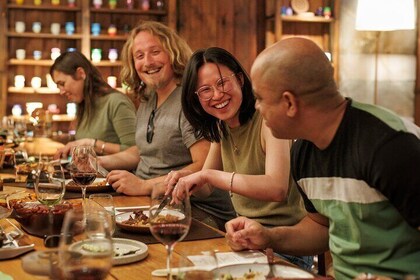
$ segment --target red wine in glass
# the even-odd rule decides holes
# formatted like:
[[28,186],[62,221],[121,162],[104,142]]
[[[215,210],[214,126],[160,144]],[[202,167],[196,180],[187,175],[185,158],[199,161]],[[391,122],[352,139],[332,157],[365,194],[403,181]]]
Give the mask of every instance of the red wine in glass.
[[108,274],[108,270],[105,269],[100,267],[96,268],[97,267],[80,267],[82,268],[78,268],[68,271],[66,276],[69,277],[66,279],[73,280],[87,279],[92,280],[101,280],[105,279]]
[[92,184],[96,178],[96,173],[89,173],[77,172],[73,172],[71,175],[72,178],[74,182],[80,185],[84,185],[86,186]]
[[179,224],[157,224],[150,227],[153,235],[161,242],[164,244],[170,245],[175,243],[178,241],[182,240],[187,234],[189,229],[189,225]]

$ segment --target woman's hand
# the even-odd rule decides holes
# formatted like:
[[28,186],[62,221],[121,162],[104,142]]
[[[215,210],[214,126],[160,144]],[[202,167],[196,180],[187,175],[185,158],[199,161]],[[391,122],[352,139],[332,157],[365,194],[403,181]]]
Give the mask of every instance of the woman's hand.
[[89,145],[93,146],[96,140],[88,138],[83,138],[85,139],[81,139],[69,142],[63,147],[58,149],[57,150],[56,154],[54,155],[54,159],[58,159],[62,158],[63,159],[67,159],[70,154],[72,148],[76,146],[85,145]]

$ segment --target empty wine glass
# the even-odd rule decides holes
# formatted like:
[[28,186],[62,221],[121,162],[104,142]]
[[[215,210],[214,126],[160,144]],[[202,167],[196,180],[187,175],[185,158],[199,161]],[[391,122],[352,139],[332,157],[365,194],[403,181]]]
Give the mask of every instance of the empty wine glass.
[[149,212],[150,229],[153,236],[162,243],[164,244],[167,250],[167,269],[169,277],[168,279],[172,279],[171,268],[171,257],[173,249],[176,243],[184,239],[189,230],[191,222],[191,210],[190,201],[188,196],[176,203],[174,202],[168,202],[168,200],[164,199],[164,195],[160,192],[156,192],[154,188],[152,192],[151,206]]
[[83,209],[74,209],[67,212],[65,216],[62,229],[62,233],[60,237],[58,265],[62,278],[71,280],[88,279],[102,280],[106,278],[112,266],[112,259],[114,252],[111,235],[111,231],[105,211],[98,210],[94,211],[91,208],[89,212],[84,213]]
[[48,157],[43,157],[40,154],[37,169],[35,173],[35,193],[38,201],[42,204],[47,206],[49,210],[49,224],[52,228],[53,220],[53,215],[52,210],[53,206],[58,204],[61,202],[65,192],[65,178],[64,171],[61,164],[60,164],[59,160],[51,161],[48,160]]
[[83,145],[79,146],[75,146],[72,150],[71,154],[70,171],[71,176],[74,182],[81,187],[82,193],[83,202],[86,203],[86,190],[87,186],[94,182],[96,178],[98,168],[97,157],[93,146]]
[[110,225],[111,229],[111,235],[113,235],[115,231],[116,222],[115,221],[115,208],[112,195],[111,194],[99,193],[95,193],[97,194],[93,194],[89,195],[89,201],[95,202],[96,203],[105,210],[108,215]]
[[39,162],[37,168],[35,175],[35,191],[37,199],[40,203],[49,207],[50,208],[55,205],[60,203],[64,195],[65,189],[65,178],[64,171],[61,164],[60,164],[59,160],[49,161],[48,158],[40,156]]

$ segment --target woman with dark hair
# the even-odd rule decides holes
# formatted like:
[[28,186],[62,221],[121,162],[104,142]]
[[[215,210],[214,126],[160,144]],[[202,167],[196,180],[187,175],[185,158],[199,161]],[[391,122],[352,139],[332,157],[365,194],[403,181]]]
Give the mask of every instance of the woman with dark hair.
[[[192,56],[186,68],[183,78],[182,103],[185,116],[192,125],[196,134],[203,137],[211,142],[210,150],[202,170],[195,173],[189,172],[184,170],[170,173],[166,181],[167,185],[175,185],[173,196],[175,200],[182,198],[186,190],[196,196],[205,197],[212,193],[215,187],[230,192],[234,208],[239,215],[251,218],[267,226],[292,225],[297,223],[305,216],[305,212],[300,195],[290,176],[290,153],[291,141],[274,138],[269,129],[265,124],[262,117],[255,109],[255,100],[252,90],[251,82],[245,70],[234,56],[224,49],[213,47],[196,51]],[[312,262],[311,257],[300,257],[286,256],[293,262],[305,268],[310,269]]]
[[65,52],[58,57],[50,69],[50,74],[60,90],[60,94],[65,96],[69,101],[77,104],[77,112],[76,141],[69,142],[66,146],[57,151],[56,157],[67,157],[72,147],[79,145],[92,145],[98,154],[112,154],[120,151],[135,145],[135,130],[136,118],[134,105],[128,97],[114,89],[103,79],[101,74],[97,68],[81,53],[77,51]]

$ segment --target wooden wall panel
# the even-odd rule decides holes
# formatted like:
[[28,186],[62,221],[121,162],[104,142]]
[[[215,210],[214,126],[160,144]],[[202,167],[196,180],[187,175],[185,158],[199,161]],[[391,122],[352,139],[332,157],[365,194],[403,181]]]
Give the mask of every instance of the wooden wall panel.
[[179,14],[177,28],[179,33],[189,44],[193,50],[215,46],[225,48],[236,56],[241,62],[245,68],[249,71],[254,60],[257,55],[262,49],[264,45],[264,32],[265,24],[264,20],[265,1],[261,0],[252,1],[246,0],[214,0],[210,1],[194,0],[178,0],[178,10]]

